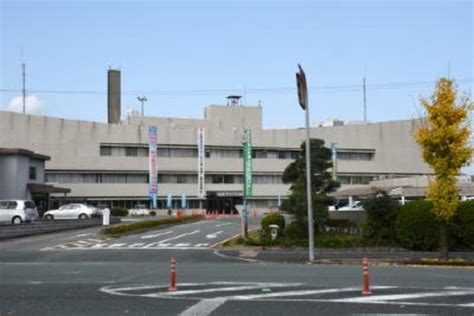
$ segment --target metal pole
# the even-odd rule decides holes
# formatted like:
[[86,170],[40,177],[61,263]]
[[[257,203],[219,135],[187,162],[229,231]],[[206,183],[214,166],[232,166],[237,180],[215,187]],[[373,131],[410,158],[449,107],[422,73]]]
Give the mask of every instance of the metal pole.
[[243,203],[242,216],[242,226],[241,224],[242,233],[241,231],[242,237],[243,239],[247,239],[246,218],[247,205],[247,201],[244,197]]
[[307,182],[307,201],[308,223],[309,245],[309,260],[312,261],[314,260],[314,228],[312,206],[312,190],[311,167],[310,142],[309,123],[309,104],[310,103],[306,102],[305,114],[306,120],[306,176]]
[[364,76],[363,81],[363,100],[364,116],[364,122],[368,121],[367,120],[367,112],[366,95],[366,79]]
[[22,81],[23,85],[22,89],[23,99],[22,97],[23,105],[23,114],[26,114],[26,78],[25,67],[25,63],[22,63]]

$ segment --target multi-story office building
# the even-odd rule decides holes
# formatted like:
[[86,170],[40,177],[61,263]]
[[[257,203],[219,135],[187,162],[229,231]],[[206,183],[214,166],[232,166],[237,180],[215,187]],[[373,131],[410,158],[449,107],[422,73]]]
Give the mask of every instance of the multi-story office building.
[[[198,178],[198,158],[197,135],[199,128],[205,128],[205,195],[204,206],[210,209],[228,209],[241,202],[243,185],[242,131],[247,128],[252,130],[253,160],[253,197],[251,203],[252,208],[277,208],[279,195],[283,199],[288,193],[289,186],[282,183],[281,176],[287,165],[300,154],[299,149],[304,137],[304,129],[262,129],[262,108],[246,106],[220,106],[212,105],[205,108],[203,119],[188,119],[133,116],[117,123],[102,123],[72,120],[7,112],[0,112],[0,147],[25,148],[52,157],[46,164],[46,182],[71,189],[68,199],[72,200],[105,203],[114,206],[130,207],[137,202],[149,201],[148,126],[156,126],[158,130],[158,206],[163,209],[168,193],[173,197],[173,206],[177,207],[182,195],[186,195],[189,208],[198,208],[197,188]],[[429,169],[422,161],[419,149],[412,136],[417,123],[414,119],[388,122],[356,124],[311,128],[311,137],[323,139],[328,147],[333,143],[337,144],[337,174],[343,188],[352,187],[378,179],[427,174]]]

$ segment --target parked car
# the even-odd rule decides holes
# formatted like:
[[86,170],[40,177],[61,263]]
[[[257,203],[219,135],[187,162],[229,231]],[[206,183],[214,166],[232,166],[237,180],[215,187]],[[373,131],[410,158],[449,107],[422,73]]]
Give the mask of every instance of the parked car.
[[9,222],[13,224],[20,224],[24,222],[29,222],[34,220],[38,218],[37,208],[33,200],[0,200],[0,222]]
[[136,204],[135,207],[129,210],[128,211],[128,215],[135,216],[139,216],[150,215],[150,211],[146,205],[144,204]]
[[62,206],[58,209],[46,211],[43,218],[50,220],[55,219],[83,219],[90,218],[96,216],[101,216],[101,210],[94,206],[86,204],[72,203],[74,204],[67,204]]
[[341,207],[338,208],[337,211],[364,211],[364,209],[361,201],[354,201],[352,205],[348,205]]

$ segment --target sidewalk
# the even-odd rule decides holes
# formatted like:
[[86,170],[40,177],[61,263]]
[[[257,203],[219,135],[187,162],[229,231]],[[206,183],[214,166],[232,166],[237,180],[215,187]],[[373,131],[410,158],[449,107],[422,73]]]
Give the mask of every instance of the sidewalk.
[[[390,248],[352,248],[350,249],[316,249],[314,264],[360,264],[363,257],[367,257],[372,264],[397,264],[404,265],[409,264],[442,265],[465,266],[474,266],[474,251],[470,252],[449,252],[450,261],[446,262],[438,261],[439,256],[439,252],[435,251],[429,252],[406,251],[402,249]],[[308,263],[308,250],[303,248],[286,249],[276,248],[271,248],[263,249],[260,247],[244,247],[240,248],[218,248],[219,254],[229,257],[237,258],[250,261],[260,261],[284,263]]]

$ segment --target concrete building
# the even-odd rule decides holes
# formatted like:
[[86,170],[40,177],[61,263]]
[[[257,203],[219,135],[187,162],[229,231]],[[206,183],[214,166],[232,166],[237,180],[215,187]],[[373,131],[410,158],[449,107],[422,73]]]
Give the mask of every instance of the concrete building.
[[18,148],[2,148],[0,145],[0,200],[5,199],[34,200],[37,202],[37,206],[41,208],[48,208],[49,194],[56,193],[61,193],[65,194],[71,191],[67,188],[53,187],[55,186],[45,184],[45,161],[51,160],[49,156],[39,154],[29,150]]
[[[46,161],[46,182],[63,186],[72,189],[68,198],[75,201],[88,201],[94,203],[107,203],[113,206],[132,207],[135,203],[143,201],[148,202],[148,125],[158,126],[158,207],[163,208],[168,194],[172,195],[175,208],[182,194],[187,195],[189,208],[196,208],[200,205],[197,195],[198,163],[197,134],[199,128],[205,128],[205,197],[204,206],[210,209],[231,209],[236,204],[241,203],[243,186],[242,131],[247,128],[252,130],[253,156],[253,196],[250,208],[268,209],[277,207],[279,196],[283,198],[288,194],[289,186],[282,183],[281,176],[287,165],[299,155],[299,149],[304,137],[304,129],[264,129],[262,125],[262,108],[253,106],[211,105],[204,108],[204,118],[195,119],[132,116],[117,123],[100,123],[31,115],[0,111],[0,147],[20,147],[47,154],[52,158]],[[401,120],[388,122],[345,125],[340,123],[311,129],[311,137],[323,139],[328,147],[333,143],[337,144],[337,174],[343,189],[354,188],[374,180],[429,174],[429,168],[423,163],[419,149],[412,136],[417,124],[417,120]]]

